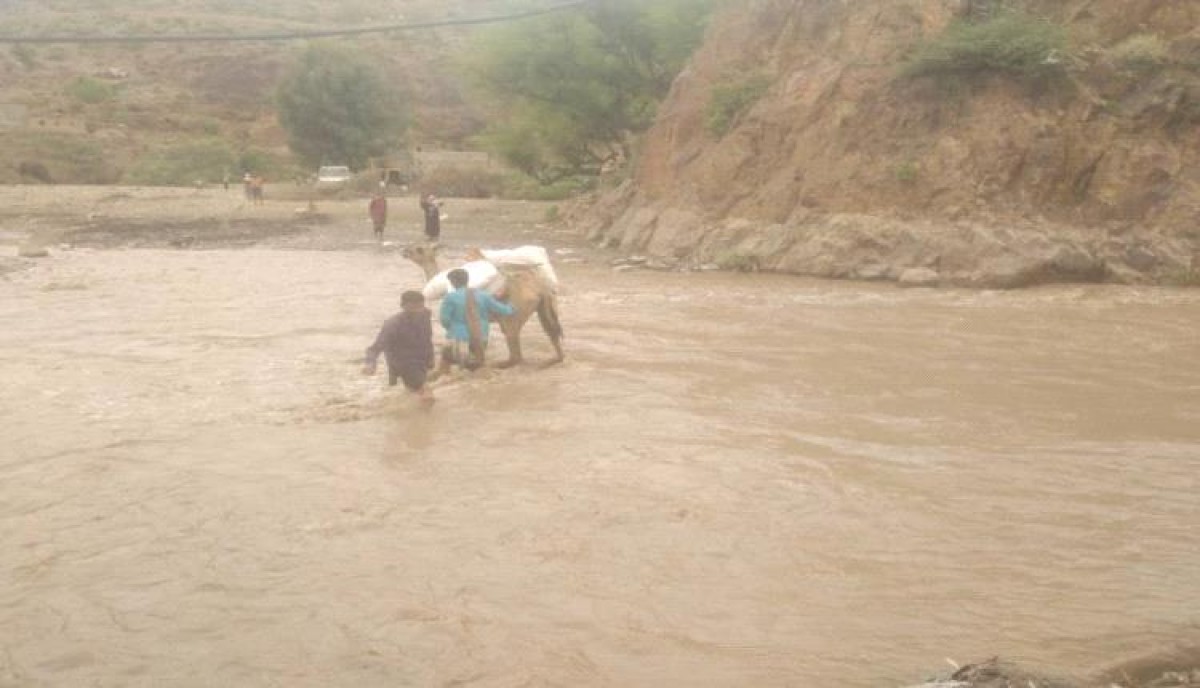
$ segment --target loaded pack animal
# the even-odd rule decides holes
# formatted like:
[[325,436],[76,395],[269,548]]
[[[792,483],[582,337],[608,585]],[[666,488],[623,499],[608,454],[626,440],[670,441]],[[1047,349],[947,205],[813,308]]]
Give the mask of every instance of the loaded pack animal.
[[[550,340],[555,352],[555,357],[543,365],[548,366],[562,362],[565,358],[562,345],[563,331],[559,317],[555,284],[546,279],[536,265],[518,265],[502,262],[493,262],[505,279],[503,298],[515,309],[514,315],[502,317],[498,320],[508,348],[508,359],[497,366],[503,368],[510,367],[523,362],[520,334],[527,321],[536,313],[542,328]],[[443,272],[439,262],[439,245],[434,242],[407,245],[401,254],[424,271],[427,280],[432,281]],[[488,252],[476,252],[479,258]]]

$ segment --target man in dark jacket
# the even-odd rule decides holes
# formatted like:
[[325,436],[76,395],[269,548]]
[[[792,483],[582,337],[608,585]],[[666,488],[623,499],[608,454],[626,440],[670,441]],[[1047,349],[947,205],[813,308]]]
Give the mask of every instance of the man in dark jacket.
[[399,378],[408,390],[418,394],[423,402],[432,403],[434,399],[427,383],[428,372],[434,365],[434,349],[432,339],[431,312],[425,307],[423,295],[418,291],[405,291],[401,299],[402,311],[385,321],[375,341],[366,351],[363,373],[370,376],[376,372],[376,362],[380,353],[384,353],[388,368],[390,385],[395,385]]
[[432,193],[421,196],[420,205],[424,216],[425,224],[425,235],[429,241],[438,241],[440,237],[441,203]]

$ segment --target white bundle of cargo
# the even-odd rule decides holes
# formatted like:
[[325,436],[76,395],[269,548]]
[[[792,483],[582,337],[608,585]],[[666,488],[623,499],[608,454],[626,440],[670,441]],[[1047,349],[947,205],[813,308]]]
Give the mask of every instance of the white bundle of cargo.
[[[470,288],[484,289],[494,295],[502,293],[507,282],[503,274],[506,269],[524,270],[532,269],[551,292],[557,292],[559,283],[547,251],[541,246],[528,245],[512,249],[479,249],[470,251],[467,257],[478,258],[458,266],[468,271]],[[431,301],[443,298],[452,289],[447,276],[449,269],[436,274],[422,289],[426,301]]]
[[481,249],[477,252],[487,261],[493,264],[502,271],[508,268],[534,268],[540,278],[553,292],[557,292],[559,283],[546,249],[540,246],[528,245],[512,249],[501,249],[495,250]]
[[[505,280],[496,266],[487,260],[475,260],[457,267],[467,270],[469,277],[468,284],[469,288],[485,289],[494,295],[500,293],[503,289]],[[452,289],[447,275],[450,269],[440,272],[428,281],[422,291],[427,302],[443,298]]]

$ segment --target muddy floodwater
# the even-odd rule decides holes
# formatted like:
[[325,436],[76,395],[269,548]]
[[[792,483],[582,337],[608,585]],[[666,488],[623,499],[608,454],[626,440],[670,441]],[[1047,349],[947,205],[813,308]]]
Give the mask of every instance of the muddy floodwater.
[[[765,276],[615,272],[600,258],[559,264],[568,363],[545,371],[530,366],[441,383],[431,412],[359,370],[357,358],[419,272],[393,252],[362,245],[323,251],[273,248],[63,250],[0,281],[0,686],[895,686],[920,680],[946,663],[999,655],[1077,673],[1195,638],[1200,624],[1200,302],[1198,291],[1070,286],[1015,292],[932,291]],[[534,362],[551,354],[535,322],[525,333],[526,354]]]

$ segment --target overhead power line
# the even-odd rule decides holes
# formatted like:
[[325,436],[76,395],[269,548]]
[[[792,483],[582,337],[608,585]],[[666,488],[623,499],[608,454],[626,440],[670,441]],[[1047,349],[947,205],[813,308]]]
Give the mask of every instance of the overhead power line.
[[349,28],[275,33],[239,34],[155,35],[93,36],[50,35],[42,36],[12,36],[0,35],[0,44],[83,44],[106,43],[188,43],[211,42],[263,42],[303,40],[401,32],[443,27],[470,26],[511,22],[568,10],[588,4],[594,0],[573,0],[548,7],[510,14],[461,19],[455,19]]

